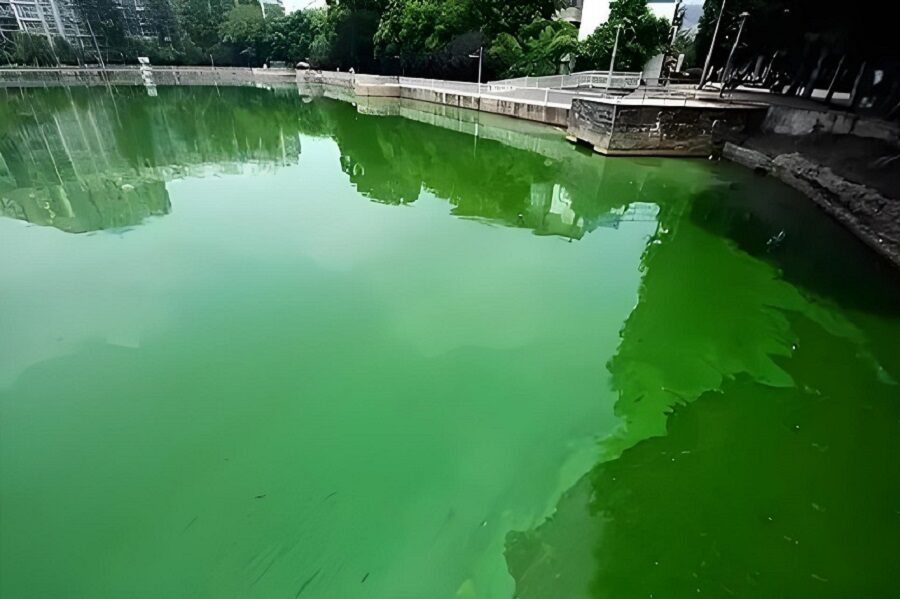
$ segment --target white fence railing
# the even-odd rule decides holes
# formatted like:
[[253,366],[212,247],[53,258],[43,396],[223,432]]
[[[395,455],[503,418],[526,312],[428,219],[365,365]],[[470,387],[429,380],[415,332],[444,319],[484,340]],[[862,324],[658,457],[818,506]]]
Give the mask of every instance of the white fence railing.
[[[588,72],[575,74],[534,78],[530,77],[484,83],[422,78],[355,74],[344,72],[309,72],[301,75],[303,79],[352,87],[356,85],[394,85],[508,101],[547,106],[571,107],[573,99],[580,97],[608,97],[604,92],[607,73]],[[613,73],[613,88],[620,79],[618,92],[627,83],[629,87],[639,88],[640,74],[630,73]]]
[[552,104],[570,106],[572,100],[577,94],[569,91],[546,88],[533,88],[517,87],[503,84],[466,82],[404,77],[399,77],[398,81],[400,85],[454,93],[458,93],[527,103],[547,105]]
[[459,92],[472,94],[485,93],[489,91],[490,85],[471,82],[453,81],[434,79],[403,77],[399,77],[399,84],[411,87],[420,87],[438,90],[444,90],[454,92]]
[[[542,88],[559,89],[582,88],[586,87],[593,88],[637,89],[640,85],[642,73],[638,72],[613,72],[610,80],[608,72],[596,71],[587,71],[565,75],[556,75],[537,77],[523,77],[490,82],[493,86],[506,86],[522,88]],[[606,85],[609,78],[609,86]]]

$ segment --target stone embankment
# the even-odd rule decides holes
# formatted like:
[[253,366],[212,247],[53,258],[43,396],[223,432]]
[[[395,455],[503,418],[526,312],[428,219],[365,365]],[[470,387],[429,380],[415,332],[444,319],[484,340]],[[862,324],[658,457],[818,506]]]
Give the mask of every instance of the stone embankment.
[[759,129],[753,134],[734,139],[724,145],[723,156],[758,172],[772,175],[805,194],[874,249],[900,267],[900,136],[900,129],[894,124],[836,111],[799,109],[773,105]]
[[613,156],[642,155],[694,157],[707,157],[713,152],[714,138],[749,131],[758,126],[765,113],[765,107],[756,105],[667,98],[644,98],[638,99],[622,98],[620,99],[574,100],[569,120],[568,133],[569,141],[586,143],[601,154]]

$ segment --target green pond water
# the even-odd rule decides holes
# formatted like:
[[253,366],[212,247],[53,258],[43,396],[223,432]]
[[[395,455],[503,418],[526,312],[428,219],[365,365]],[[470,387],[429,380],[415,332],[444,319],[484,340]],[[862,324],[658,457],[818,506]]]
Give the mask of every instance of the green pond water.
[[556,130],[495,117],[399,101],[348,102],[301,95],[295,89],[163,88],[152,98],[142,89],[0,90],[0,591],[2,598],[429,598],[896,597],[900,592],[900,289],[897,274],[807,201],[779,183],[725,163],[668,159],[602,159],[567,144]]

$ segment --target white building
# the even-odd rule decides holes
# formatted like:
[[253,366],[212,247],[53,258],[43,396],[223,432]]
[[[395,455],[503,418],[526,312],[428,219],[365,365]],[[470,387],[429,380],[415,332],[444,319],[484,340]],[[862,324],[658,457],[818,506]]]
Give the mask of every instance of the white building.
[[[0,0],[0,39],[10,37],[19,31],[44,36],[51,40],[55,37],[63,37],[77,49],[82,46],[92,47],[89,30],[77,8],[74,0]],[[121,13],[125,36],[134,37],[152,37],[156,35],[155,26],[150,22],[147,0],[114,0],[113,3]]]

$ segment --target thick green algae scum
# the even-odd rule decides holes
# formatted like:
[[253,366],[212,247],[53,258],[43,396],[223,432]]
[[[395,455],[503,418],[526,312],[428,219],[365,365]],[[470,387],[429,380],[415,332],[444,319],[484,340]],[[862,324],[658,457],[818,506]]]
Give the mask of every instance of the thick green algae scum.
[[900,292],[896,274],[805,200],[777,183],[724,163],[663,159],[604,159],[568,146],[557,131],[489,116],[393,101],[354,104],[298,95],[297,90],[162,88],[151,98],[142,89],[0,90],[0,337],[0,595],[4,598],[276,598],[885,597],[900,594]]

